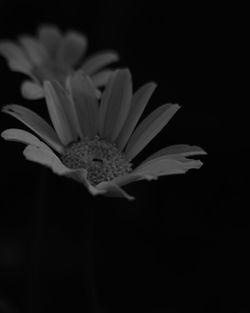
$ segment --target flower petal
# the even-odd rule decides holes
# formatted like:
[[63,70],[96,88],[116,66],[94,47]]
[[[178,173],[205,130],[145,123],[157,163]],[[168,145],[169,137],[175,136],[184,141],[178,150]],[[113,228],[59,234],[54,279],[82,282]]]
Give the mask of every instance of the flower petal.
[[59,152],[61,152],[63,148],[63,147],[58,137],[52,128],[47,122],[34,112],[30,110],[29,109],[19,105],[7,105],[3,107],[2,111],[5,113],[9,114],[17,119],[23,123],[31,129],[38,135],[54,149]]
[[128,144],[125,151],[126,155],[129,159],[133,159],[153,138],[157,135],[170,120],[180,107],[179,105],[175,104],[166,104],[159,107],[155,110],[147,117],[138,126],[129,140]]
[[65,146],[74,140],[74,135],[72,131],[69,119],[64,110],[64,106],[68,105],[67,104],[63,105],[60,101],[62,98],[58,92],[53,86],[51,82],[45,80],[44,85],[45,97],[47,105],[51,120],[56,131],[60,139]]
[[132,96],[132,79],[129,70],[125,69],[126,70],[119,70],[115,72],[112,78],[104,92],[102,99],[100,111],[100,115],[101,127],[100,132],[101,136],[111,141],[115,141],[119,134],[124,124],[128,114],[130,108]]
[[9,141],[13,141],[20,142],[25,144],[32,145],[37,147],[41,147],[45,149],[46,149],[49,147],[37,138],[37,137],[30,133],[24,130],[20,129],[7,129],[1,133],[2,138]]
[[33,82],[29,80],[25,81],[24,81],[21,86],[21,91],[24,98],[31,100],[40,99],[44,97],[44,91],[42,87],[39,83]]
[[103,195],[110,197],[114,197],[125,198],[128,200],[132,200],[136,199],[132,196],[131,196],[121,188],[115,183],[111,181],[107,182],[102,182],[100,183],[96,186],[97,190],[104,191]]
[[119,56],[116,52],[112,51],[109,51],[105,52],[100,52],[97,54],[88,58],[84,63],[82,67],[82,68],[87,75],[89,75],[89,76],[94,74],[104,67],[111,63],[115,62],[119,60]]
[[72,75],[69,80],[70,84],[71,92],[75,106],[76,111],[78,116],[80,127],[82,131],[82,135],[90,138],[94,138],[97,133],[98,127],[98,102],[96,96],[96,92],[94,87],[91,81],[88,76],[87,76],[82,72],[79,71]]
[[94,85],[96,86],[94,87],[100,87],[105,86],[108,82],[111,76],[113,71],[111,70],[104,70],[100,72],[95,74],[92,76],[91,77],[92,80]]
[[156,152],[149,157],[145,160],[144,159],[143,163],[151,160],[157,158],[162,157],[167,158],[174,159],[182,157],[183,158],[194,155],[203,155],[207,154],[203,149],[197,146],[194,146],[182,144],[176,144],[178,145],[174,145],[166,147]]
[[133,182],[135,182],[141,179],[141,174],[134,173],[134,171],[128,174],[126,174],[122,176],[117,177],[112,180],[112,182],[119,186],[121,186],[129,184]]
[[125,123],[119,135],[117,140],[117,144],[122,151],[126,144],[141,116],[150,98],[156,87],[155,83],[151,82],[144,85],[133,95],[131,107]]
[[7,41],[2,41],[0,44],[0,55],[1,55],[7,59],[9,67],[14,71],[20,72],[23,73],[27,74],[31,73],[32,65],[29,60],[25,55],[21,48],[17,45],[11,42]]
[[61,45],[63,39],[62,35],[60,31],[56,26],[52,25],[42,25],[38,30],[38,37],[41,44],[45,47],[49,54],[52,59],[55,59],[57,55],[57,53]]
[[66,89],[62,87],[58,81],[52,81],[50,82],[54,89],[58,99],[58,103],[62,106],[63,111],[64,111],[68,121],[72,136],[72,140],[77,140],[80,135],[79,129],[79,125],[75,108],[74,104],[70,95]]
[[76,32],[68,32],[64,40],[58,55],[59,62],[65,66],[66,65],[72,67],[76,64],[83,55],[85,52],[87,48],[87,38],[81,34],[80,34]]
[[24,35],[26,36],[21,36],[19,39],[20,42],[27,54],[30,59],[34,64],[39,66],[40,65],[45,61],[47,60],[48,56],[47,52],[44,47],[40,42],[29,36]]
[[160,157],[151,160],[140,165],[135,169],[133,173],[138,174],[142,174],[147,179],[157,179],[157,177],[165,175],[179,174],[183,174],[190,169],[197,169],[201,167],[203,163],[199,160],[185,159],[185,157],[173,159],[170,159],[166,157]]
[[43,165],[48,167],[56,174],[60,176],[65,176],[73,179],[83,184],[87,189],[93,196],[103,194],[107,191],[98,189],[93,186],[88,182],[87,177],[87,171],[84,169],[71,169],[65,166],[52,150],[48,147],[46,148],[29,145],[24,149],[23,153],[27,160],[35,162]]

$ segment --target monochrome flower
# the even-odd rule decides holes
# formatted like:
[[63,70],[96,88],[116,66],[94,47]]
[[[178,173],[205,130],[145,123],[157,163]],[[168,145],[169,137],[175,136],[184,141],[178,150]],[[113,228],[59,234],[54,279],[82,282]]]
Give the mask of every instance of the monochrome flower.
[[30,128],[38,137],[24,130],[18,129],[7,129],[2,134],[3,139],[21,142],[27,145],[23,152],[26,159],[36,162],[51,168],[54,173],[67,176],[75,179],[85,185],[89,192],[93,195],[101,194],[114,197],[124,197],[130,200],[135,199],[121,187],[132,182],[144,179],[149,180],[156,179],[160,176],[185,173],[190,169],[199,169],[203,163],[199,160],[189,158],[189,156],[207,154],[204,150],[196,146],[179,144],[166,147],[148,157],[138,166],[133,166],[133,160],[166,125],[181,106],[174,104],[165,104],[160,106],[140,122],[138,122],[156,86],[153,82],[145,84],[133,94],[132,89],[132,79],[129,70],[123,69],[113,72],[100,99],[97,99],[94,88],[89,77],[77,71],[67,78],[65,88],[56,81],[44,81],[45,99],[53,127],[34,112],[19,105],[7,105],[3,108],[3,112],[10,114]]
[[42,87],[45,80],[58,80],[63,86],[68,76],[75,70],[81,70],[92,79],[94,85],[98,88],[106,84],[112,71],[103,68],[111,63],[117,61],[119,57],[117,53],[112,51],[104,51],[88,57],[87,57],[82,64],[81,59],[85,56],[87,48],[87,37],[75,31],[68,31],[63,35],[57,27],[49,25],[42,25],[38,30],[36,38],[28,35],[23,35],[18,38],[18,42],[4,41],[0,41],[0,54],[7,59],[10,69],[28,75],[31,79],[23,82],[21,89],[23,96],[28,99],[38,99],[44,97],[44,92]]

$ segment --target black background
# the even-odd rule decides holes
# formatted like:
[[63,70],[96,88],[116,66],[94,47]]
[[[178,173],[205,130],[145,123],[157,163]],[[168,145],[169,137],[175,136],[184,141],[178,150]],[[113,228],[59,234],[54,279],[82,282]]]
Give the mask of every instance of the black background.
[[[245,26],[244,8],[195,5],[168,2],[112,1],[74,1],[56,2],[0,1],[0,38],[14,39],[22,33],[35,33],[37,26],[43,23],[54,23],[64,31],[70,28],[86,33],[89,39],[88,54],[107,48],[117,50],[121,57],[118,67],[129,67],[133,73],[134,89],[149,81],[156,81],[158,86],[146,110],[146,114],[165,102],[179,103],[182,107],[168,125],[139,157],[138,162],[156,150],[168,145],[180,143],[195,144],[205,149],[209,154],[203,158],[204,166],[198,171],[193,170],[185,175],[164,177],[154,182],[140,182],[126,186],[126,190],[137,198],[133,203],[125,200],[100,197],[94,198],[79,184],[66,178],[58,177],[39,165],[26,161],[22,155],[22,144],[0,141],[1,168],[0,251],[0,312],[16,312],[87,312],[89,308],[85,289],[86,247],[85,242],[90,212],[94,213],[94,246],[96,286],[100,304],[104,312],[211,312],[250,312],[249,301],[249,210],[246,194],[249,189],[247,127],[246,100],[241,98],[246,85],[244,81]],[[20,83],[25,77],[8,69],[5,60],[0,58],[1,104],[14,103],[24,104],[43,115],[45,108],[43,101],[31,102],[24,100],[19,93]],[[36,244],[34,224],[39,206],[42,222],[41,251],[32,248]],[[25,127],[10,117],[2,114],[0,118],[0,128]],[[34,253],[40,253],[40,275],[34,276]]]

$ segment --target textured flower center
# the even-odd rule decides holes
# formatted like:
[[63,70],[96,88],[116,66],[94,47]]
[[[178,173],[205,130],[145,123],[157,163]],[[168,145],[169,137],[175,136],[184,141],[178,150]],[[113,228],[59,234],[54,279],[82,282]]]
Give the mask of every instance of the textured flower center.
[[115,144],[109,143],[102,139],[101,140],[97,135],[96,138],[92,140],[86,139],[72,144],[67,147],[64,151],[61,157],[63,162],[66,166],[70,168],[75,169],[83,168],[87,170],[87,178],[92,185],[96,185],[101,182],[105,181],[109,181],[119,176],[121,176],[132,171],[132,165],[122,152],[119,151]]

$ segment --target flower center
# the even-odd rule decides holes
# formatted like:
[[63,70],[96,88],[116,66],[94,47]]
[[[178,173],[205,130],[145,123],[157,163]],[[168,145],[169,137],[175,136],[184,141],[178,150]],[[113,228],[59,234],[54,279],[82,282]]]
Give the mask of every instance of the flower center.
[[75,169],[83,168],[87,170],[87,178],[92,185],[96,185],[101,182],[106,181],[110,181],[116,177],[124,175],[132,171],[132,165],[122,152],[119,151],[115,144],[109,143],[102,139],[97,136],[92,140],[86,138],[81,141],[77,142],[71,144],[66,148],[61,156],[63,163],[70,168]]

